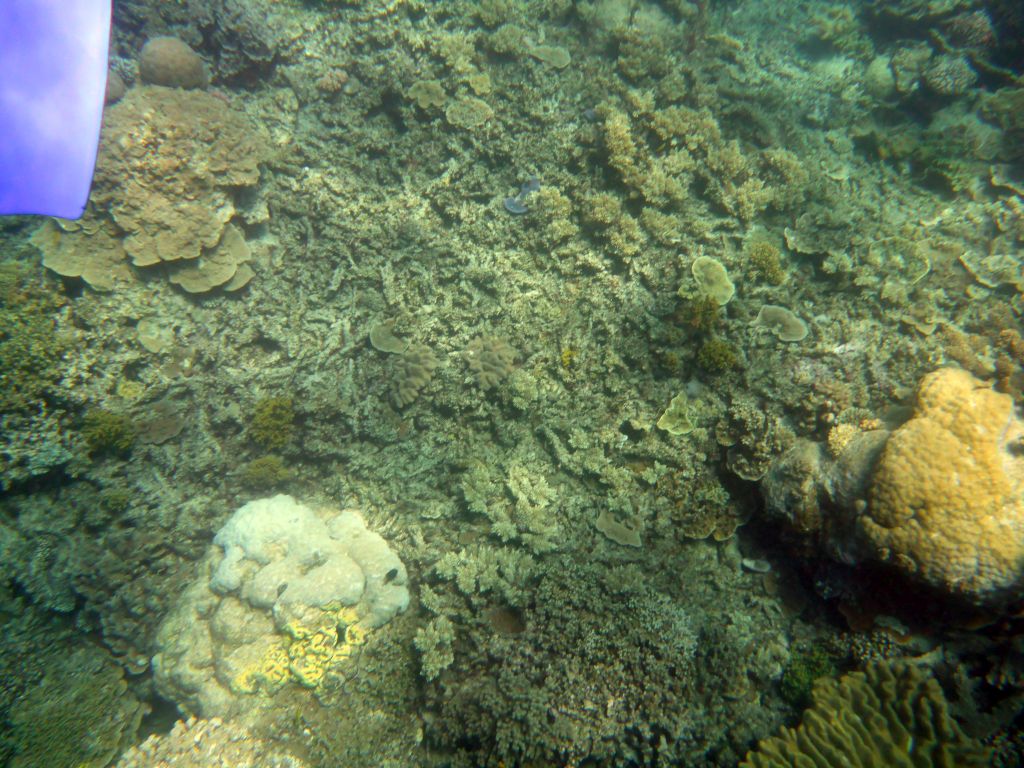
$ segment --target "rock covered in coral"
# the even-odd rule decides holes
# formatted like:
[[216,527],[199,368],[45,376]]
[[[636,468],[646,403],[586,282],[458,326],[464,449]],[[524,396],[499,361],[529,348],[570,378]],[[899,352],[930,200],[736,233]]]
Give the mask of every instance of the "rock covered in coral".
[[420,392],[433,378],[434,372],[440,363],[433,351],[424,345],[412,345],[402,355],[397,366],[393,392],[393,397],[396,405],[401,408],[410,404],[419,396]]
[[130,267],[168,266],[171,280],[193,294],[219,287],[230,290],[242,287],[253,274],[246,263],[251,255],[240,226],[265,218],[265,213],[243,206],[241,197],[252,194],[260,178],[260,165],[267,156],[267,142],[262,133],[222,100],[204,92],[137,86],[106,111],[89,208],[81,222],[44,224],[32,239],[48,268],[64,276],[81,278],[98,290],[111,290],[132,279]]
[[147,84],[186,89],[205,88],[208,83],[208,79],[204,63],[197,53],[179,38],[168,36],[161,36],[149,40],[142,49],[139,60],[139,75],[141,80]]
[[348,660],[369,632],[379,628],[408,606],[407,572],[381,536],[367,529],[361,514],[354,509],[317,511],[284,494],[251,502],[241,507],[215,536],[214,546],[201,565],[199,575],[160,628],[153,665],[158,690],[188,711],[210,716],[227,716],[242,711],[244,703],[259,704],[291,682],[315,690],[326,680],[344,676]]
[[936,94],[942,96],[959,96],[964,94],[976,83],[978,76],[965,56],[957,56],[945,54],[934,57],[923,71],[923,82]]
[[492,336],[480,336],[471,341],[464,353],[470,369],[475,373],[478,382],[482,389],[491,389],[502,381],[514,370],[518,357],[518,353],[508,342],[501,338]]
[[227,765],[257,768],[304,768],[304,762],[282,751],[278,746],[254,736],[245,728],[235,723],[226,723],[218,718],[202,719],[192,717],[184,721],[178,721],[167,734],[152,734],[142,743],[126,751],[116,763],[116,768],[151,768],[155,766],[173,765],[179,768],[214,768]]
[[874,555],[933,586],[975,599],[991,598],[1019,586],[1024,576],[1024,460],[1019,451],[1024,425],[1016,415],[1011,396],[996,392],[964,370],[945,368],[929,374],[920,383],[914,417],[890,436],[873,476],[867,512],[858,524]]
[[890,565],[908,577],[976,604],[998,603],[1013,595],[1024,580],[1024,460],[1019,451],[1024,425],[1015,413],[1011,396],[996,392],[966,371],[945,367],[926,376],[920,383],[914,417],[890,433],[884,430],[855,431],[831,442],[828,448],[806,440],[775,461],[762,485],[767,510],[843,562],[881,561]]
[[[140,722],[149,709],[129,691],[122,669],[109,654],[88,643],[84,643],[69,652],[52,650],[46,658],[45,675],[41,681],[19,696],[5,713],[4,746],[13,748],[14,756],[5,765],[15,768],[71,768],[85,765],[106,766],[135,738]],[[4,749],[0,749],[0,757],[4,756]]]

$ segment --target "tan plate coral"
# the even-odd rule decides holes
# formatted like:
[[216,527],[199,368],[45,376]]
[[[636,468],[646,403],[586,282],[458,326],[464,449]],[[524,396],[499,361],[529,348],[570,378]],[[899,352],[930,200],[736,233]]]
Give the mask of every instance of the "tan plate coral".
[[45,224],[32,240],[43,253],[45,266],[64,276],[82,278],[93,288],[109,291],[130,278],[129,262],[137,268],[165,264],[175,265],[169,279],[191,293],[204,292],[220,286],[230,290],[243,286],[253,274],[246,265],[251,253],[242,233],[239,194],[258,185],[261,163],[268,157],[267,141],[245,117],[208,92],[137,86],[106,111],[89,209],[81,223]]

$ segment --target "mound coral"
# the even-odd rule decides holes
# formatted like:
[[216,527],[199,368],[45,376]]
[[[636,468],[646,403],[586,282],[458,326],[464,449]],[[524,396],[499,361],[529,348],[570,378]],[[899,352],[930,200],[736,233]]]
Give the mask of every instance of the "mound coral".
[[286,495],[252,501],[237,510],[214,538],[214,544],[200,568],[200,578],[187,589],[158,632],[153,665],[156,683],[162,694],[192,713],[218,717],[258,710],[290,682],[310,690],[333,684],[346,675],[350,660],[369,632],[377,629],[406,608],[409,598],[405,568],[382,537],[368,529],[360,513],[354,509],[316,511]]
[[149,84],[189,89],[206,87],[208,79],[203,60],[186,43],[175,37],[164,36],[151,39],[144,45],[139,57],[139,75],[142,81]]
[[857,521],[875,556],[929,584],[949,592],[984,601],[998,597],[1020,583],[1024,573],[1024,461],[1018,449],[1024,426],[1015,414],[1011,397],[997,392],[964,370],[944,368],[927,375],[919,386],[915,415],[889,437],[876,468],[869,492],[867,513]]

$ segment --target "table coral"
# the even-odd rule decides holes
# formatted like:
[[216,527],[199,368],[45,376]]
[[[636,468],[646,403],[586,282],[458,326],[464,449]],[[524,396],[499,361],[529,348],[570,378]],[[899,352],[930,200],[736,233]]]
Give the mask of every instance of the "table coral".
[[927,375],[919,386],[915,416],[890,436],[873,477],[867,513],[859,519],[859,528],[878,557],[934,586],[981,602],[999,596],[1019,584],[1024,573],[1024,460],[1015,449],[1024,431],[1010,396],[996,392],[964,370],[944,368]]

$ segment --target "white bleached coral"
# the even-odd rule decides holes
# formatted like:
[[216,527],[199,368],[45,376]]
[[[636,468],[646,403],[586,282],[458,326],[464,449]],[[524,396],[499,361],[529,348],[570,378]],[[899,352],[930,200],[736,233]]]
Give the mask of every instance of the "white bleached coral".
[[315,510],[285,495],[251,501],[236,511],[214,538],[214,544],[200,568],[200,575],[160,627],[153,667],[158,690],[188,711],[208,716],[230,716],[243,710],[243,702],[258,703],[291,682],[313,690],[330,678],[343,675],[355,648],[364,641],[367,633],[379,628],[408,606],[407,575],[404,566],[382,537],[368,529],[358,510]]

